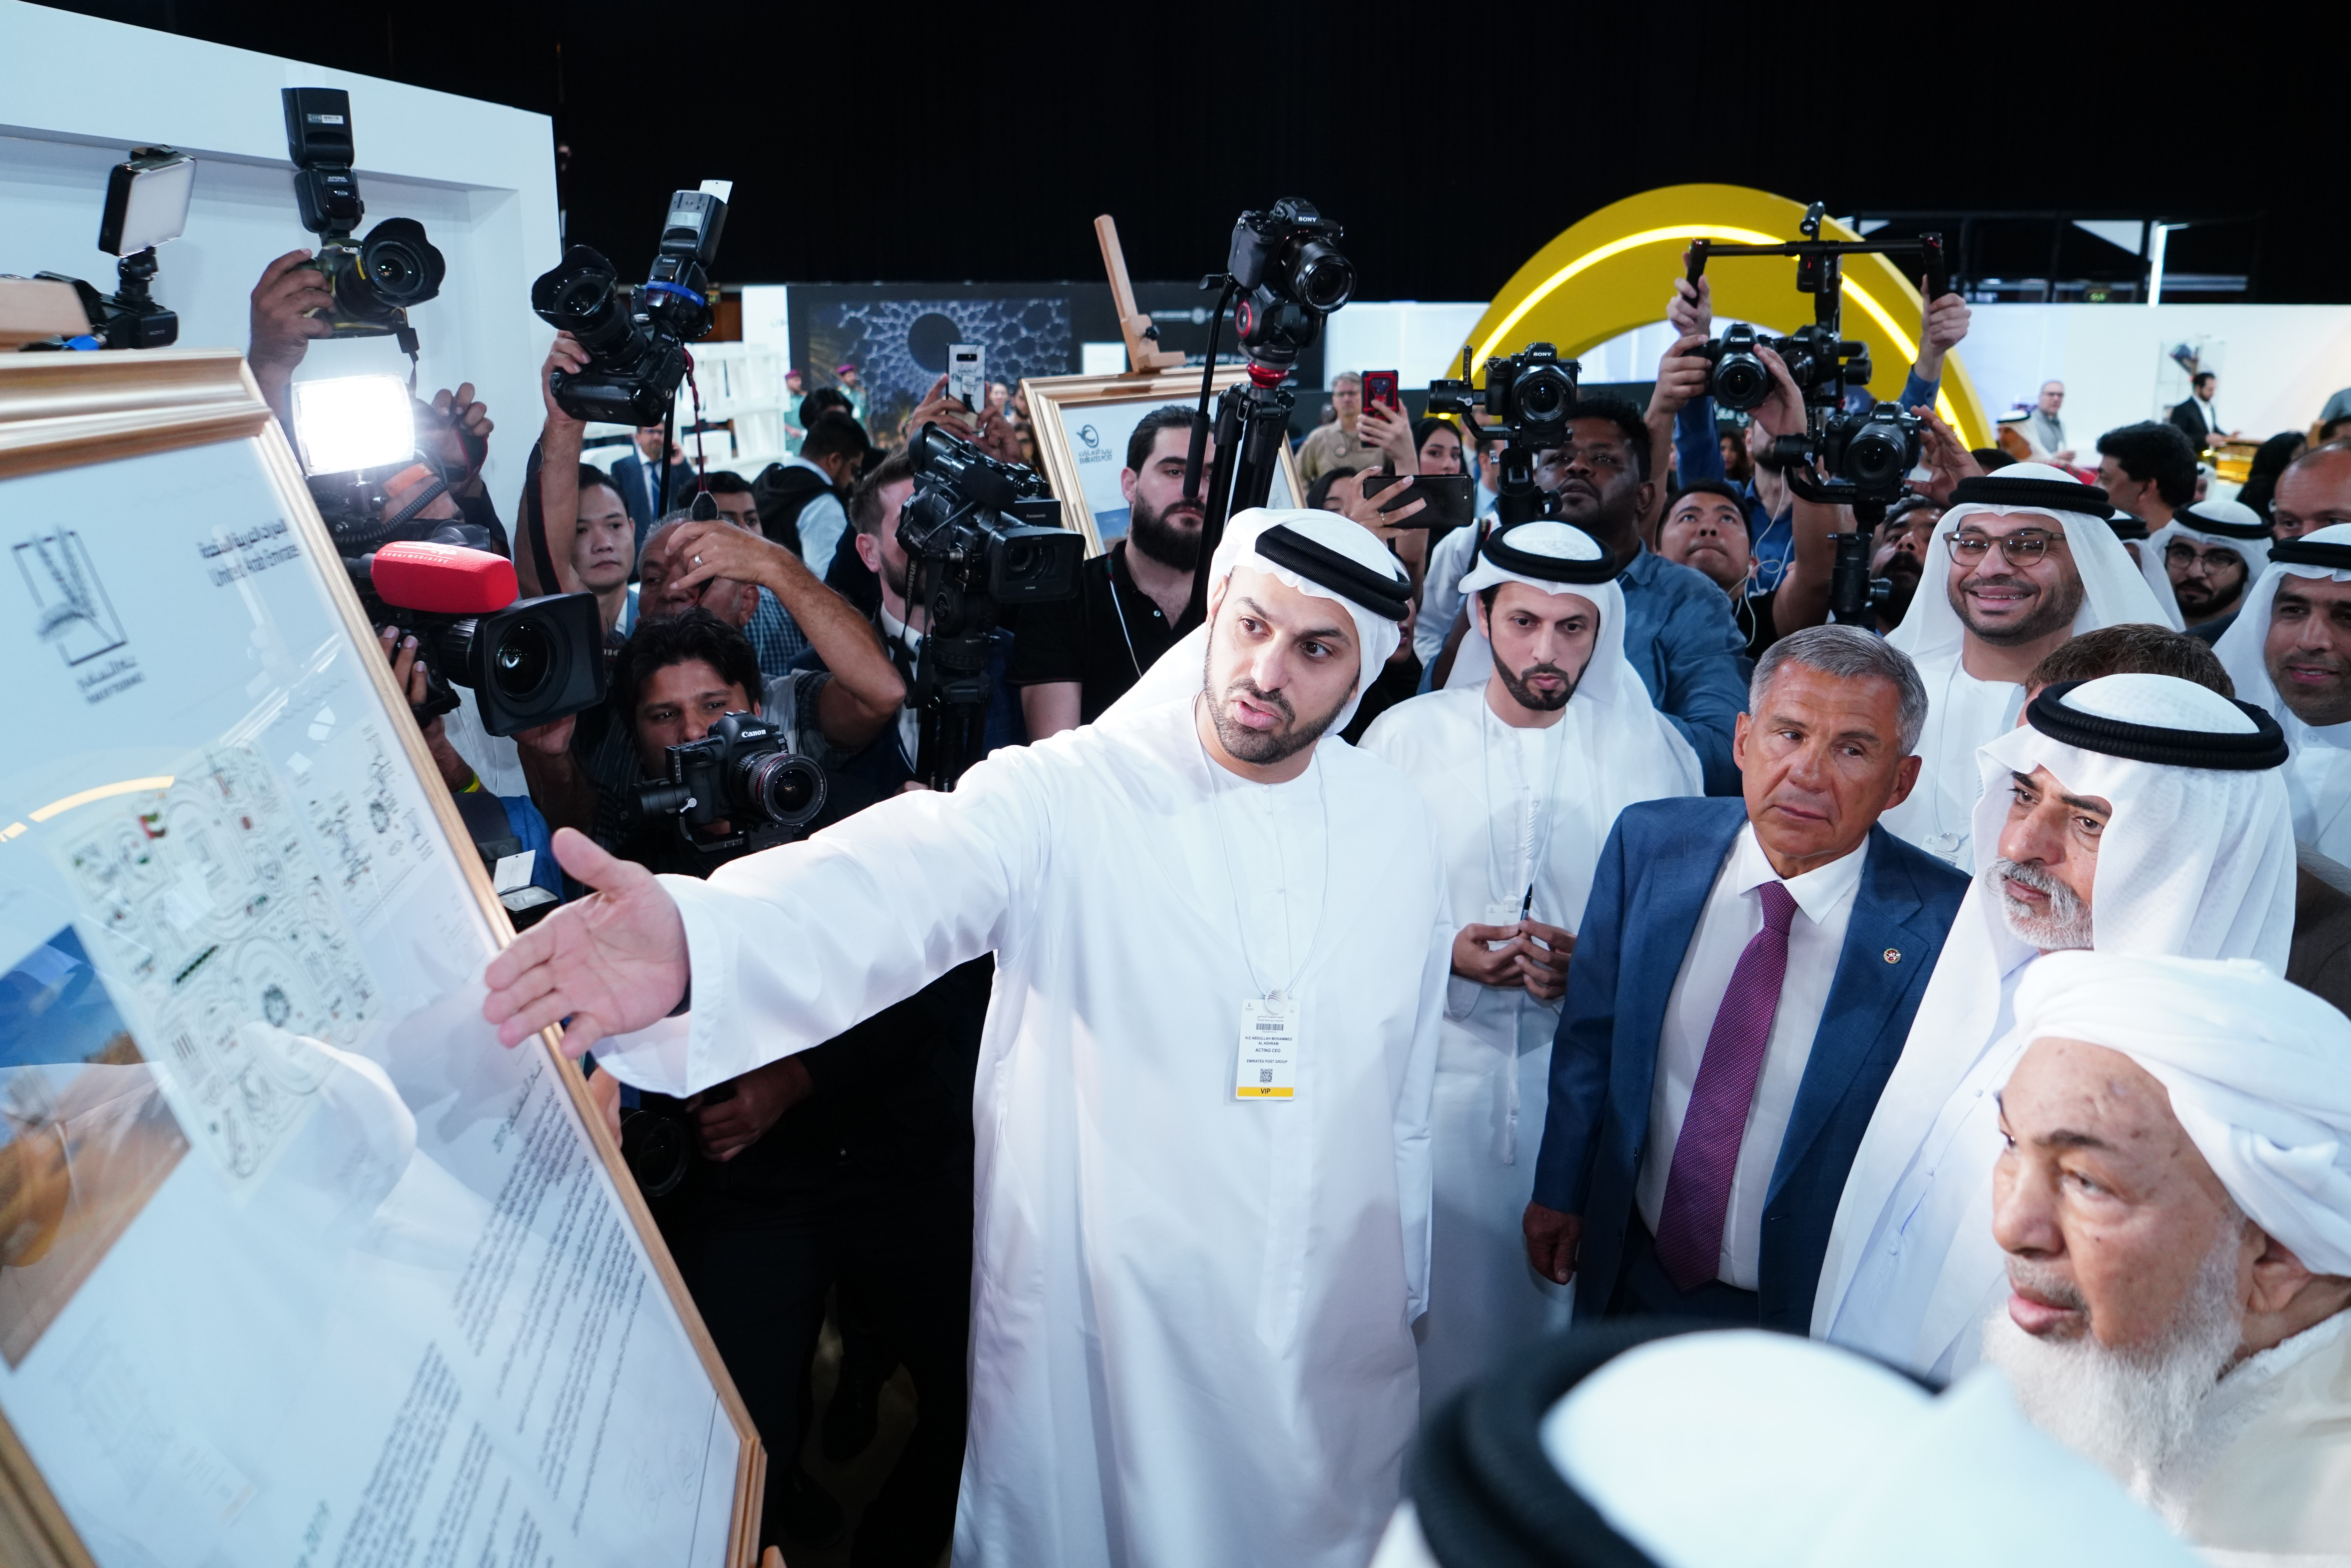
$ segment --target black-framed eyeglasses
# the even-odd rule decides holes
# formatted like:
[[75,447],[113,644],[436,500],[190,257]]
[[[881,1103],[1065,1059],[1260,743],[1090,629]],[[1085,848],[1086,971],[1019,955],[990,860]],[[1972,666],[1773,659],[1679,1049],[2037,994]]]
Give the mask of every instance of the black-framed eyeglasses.
[[2235,552],[2221,547],[2200,551],[2194,547],[2181,542],[2173,542],[2166,547],[2165,555],[2166,565],[2185,570],[2200,562],[2208,571],[2225,569],[2241,559]]
[[2053,544],[2065,541],[2066,535],[2031,531],[1998,538],[1979,534],[1968,534],[1954,530],[1943,535],[1956,559],[1970,565],[1982,562],[1992,549],[1998,546],[2004,560],[2012,565],[2026,565],[2043,559]]

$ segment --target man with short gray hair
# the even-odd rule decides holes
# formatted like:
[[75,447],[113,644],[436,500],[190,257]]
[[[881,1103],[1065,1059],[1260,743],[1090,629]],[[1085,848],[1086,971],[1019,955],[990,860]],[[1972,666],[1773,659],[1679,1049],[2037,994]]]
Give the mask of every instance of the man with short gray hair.
[[1545,1133],[1523,1227],[1532,1267],[1560,1283],[1577,1277],[1576,1321],[1630,1314],[1679,1315],[1803,1332],[1844,1178],[1969,884],[1957,872],[1877,826],[1916,783],[1928,695],[1910,659],[1881,637],[1834,623],[1792,632],[1764,652],[1732,738],[1744,799],[1668,800],[1629,805],[1617,819],[1593,879],[1554,1043]]

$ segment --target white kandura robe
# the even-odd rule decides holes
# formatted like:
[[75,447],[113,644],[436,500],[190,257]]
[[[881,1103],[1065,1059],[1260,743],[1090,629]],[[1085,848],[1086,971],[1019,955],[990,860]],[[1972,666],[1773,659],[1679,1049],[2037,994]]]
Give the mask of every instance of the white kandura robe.
[[[1507,904],[1512,920],[1531,882],[1533,919],[1573,932],[1582,926],[1595,864],[1620,810],[1635,800],[1702,792],[1696,757],[1640,695],[1641,714],[1618,715],[1593,699],[1604,687],[1579,690],[1550,728],[1512,728],[1492,715],[1484,685],[1426,694],[1389,709],[1365,736],[1363,747],[1396,766],[1417,788],[1438,828],[1457,925],[1488,921],[1489,904]],[[1494,988],[1454,977],[1447,983],[1432,1117],[1435,1207],[1428,1312],[1419,1324],[1422,1409],[1431,1410],[1512,1350],[1568,1324],[1573,1291],[1542,1279],[1527,1262],[1521,1226],[1547,1114],[1550,1061],[1562,1004],[1537,1000],[1521,987]],[[1603,653],[1622,661],[1614,642]]]
[[[955,965],[994,949],[998,963],[976,1084],[977,1187],[970,1422],[953,1561],[1012,1568],[1190,1568],[1209,1563],[1360,1568],[1395,1505],[1418,1393],[1412,1326],[1426,1295],[1429,1199],[1429,1098],[1452,924],[1432,829],[1405,780],[1372,757],[1327,742],[1296,781],[1249,785],[1207,761],[1187,698],[992,755],[949,793],[902,795],[804,841],[730,863],[705,882],[664,877],[684,916],[693,967],[693,1011],[598,1052],[624,1082],[684,1093],[830,1038]],[[1238,1102],[1234,1086],[1242,1001],[1285,984],[1304,1008],[1295,1101]]]

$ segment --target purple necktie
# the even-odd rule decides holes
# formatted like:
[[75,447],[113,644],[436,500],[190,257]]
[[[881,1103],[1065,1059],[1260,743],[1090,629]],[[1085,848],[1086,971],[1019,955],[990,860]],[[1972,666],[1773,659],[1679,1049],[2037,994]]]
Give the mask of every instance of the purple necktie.
[[1740,955],[1713,1023],[1673,1155],[1655,1244],[1656,1260],[1677,1289],[1686,1292],[1717,1277],[1728,1204],[1745,1125],[1770,1038],[1787,965],[1790,928],[1797,904],[1782,883],[1771,880],[1759,886],[1765,923]]

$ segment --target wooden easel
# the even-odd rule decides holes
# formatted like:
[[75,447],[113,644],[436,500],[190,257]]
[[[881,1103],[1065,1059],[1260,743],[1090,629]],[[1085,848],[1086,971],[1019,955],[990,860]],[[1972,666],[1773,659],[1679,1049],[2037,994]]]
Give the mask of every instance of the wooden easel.
[[1184,366],[1185,354],[1157,347],[1149,316],[1138,311],[1113,217],[1105,214],[1093,220],[1129,360],[1128,375],[1150,375]]

